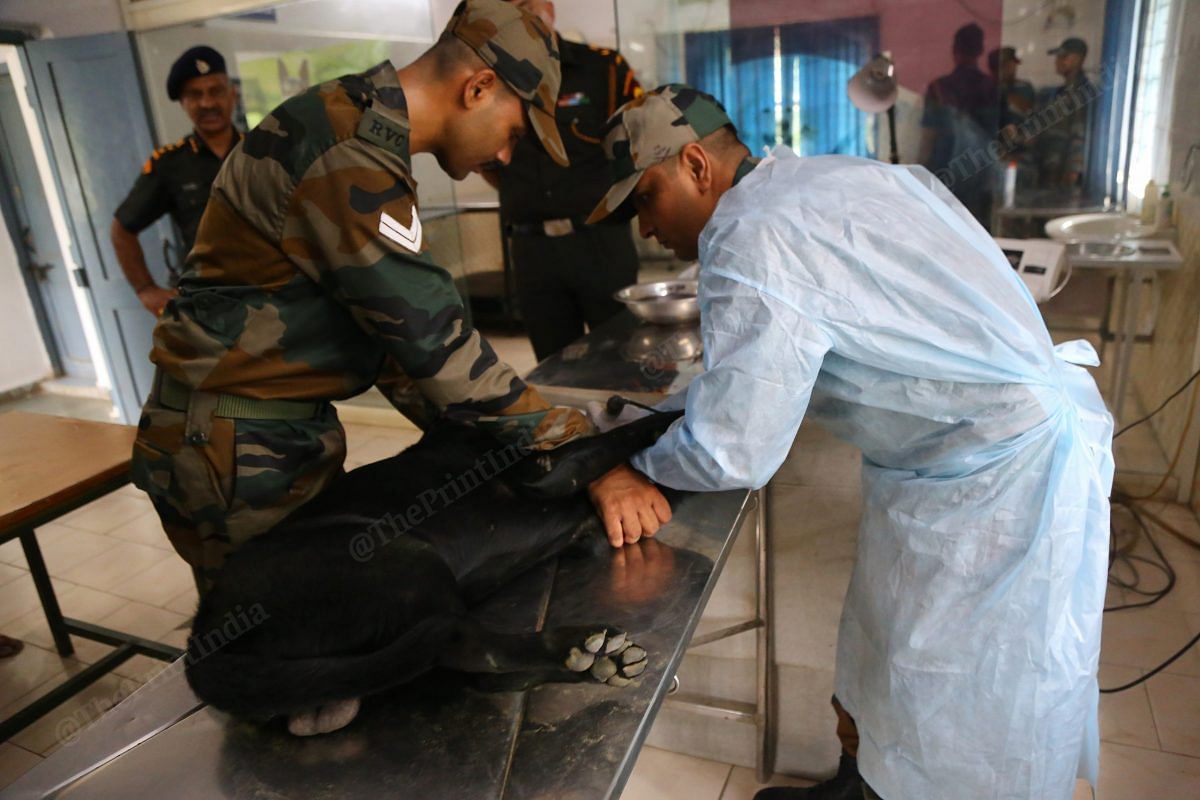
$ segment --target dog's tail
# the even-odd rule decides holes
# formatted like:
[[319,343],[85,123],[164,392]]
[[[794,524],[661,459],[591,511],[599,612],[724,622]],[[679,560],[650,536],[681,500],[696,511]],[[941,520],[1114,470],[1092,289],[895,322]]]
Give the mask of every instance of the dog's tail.
[[373,694],[415,679],[435,666],[439,655],[458,630],[460,621],[456,615],[444,614],[421,620],[408,631],[378,650],[363,654],[293,658],[275,658],[221,648],[208,653],[196,636],[190,638],[185,663],[185,673],[189,684],[198,698],[223,711],[262,720],[311,708],[331,701],[351,699]]
[[513,479],[518,489],[524,493],[540,498],[564,497],[581,490],[613,468],[627,461],[636,453],[652,445],[671,423],[683,415],[683,410],[668,412],[658,412],[599,435],[575,440],[550,451],[531,454],[513,468]]

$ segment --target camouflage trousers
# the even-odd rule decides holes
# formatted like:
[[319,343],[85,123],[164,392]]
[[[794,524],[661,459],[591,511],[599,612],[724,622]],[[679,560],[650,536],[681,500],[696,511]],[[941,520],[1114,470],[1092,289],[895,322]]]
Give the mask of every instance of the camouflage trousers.
[[149,495],[175,550],[192,566],[201,593],[206,592],[227,556],[253,537],[263,533],[321,492],[341,472],[346,450],[345,433],[331,404],[309,420],[253,420],[218,417],[213,412],[212,394],[195,393],[187,412],[163,407],[154,396],[144,405],[135,440],[132,463],[133,482]]

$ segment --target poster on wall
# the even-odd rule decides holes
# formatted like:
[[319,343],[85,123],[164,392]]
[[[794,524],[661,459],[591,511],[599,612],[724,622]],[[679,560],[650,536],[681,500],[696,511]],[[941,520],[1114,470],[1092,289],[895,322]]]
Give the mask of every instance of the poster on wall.
[[292,50],[267,55],[257,52],[249,57],[238,54],[237,59],[246,124],[252,129],[272,110],[285,100],[302,92],[310,87],[346,74],[361,72],[390,57],[387,41],[356,41],[308,49]]

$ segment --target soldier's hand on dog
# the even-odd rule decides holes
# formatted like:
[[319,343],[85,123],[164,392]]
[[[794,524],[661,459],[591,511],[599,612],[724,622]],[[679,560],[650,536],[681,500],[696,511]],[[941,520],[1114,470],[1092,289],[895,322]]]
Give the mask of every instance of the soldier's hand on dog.
[[613,548],[636,542],[644,536],[653,536],[661,526],[671,519],[671,510],[668,501],[651,481],[628,465],[620,465],[589,485],[589,495],[605,526],[608,538]]

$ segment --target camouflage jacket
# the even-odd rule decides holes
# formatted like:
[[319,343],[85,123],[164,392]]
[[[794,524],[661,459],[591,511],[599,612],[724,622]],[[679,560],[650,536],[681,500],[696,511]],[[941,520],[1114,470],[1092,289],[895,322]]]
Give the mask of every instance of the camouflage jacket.
[[540,447],[551,447],[590,430],[590,423],[577,411],[551,407],[509,367],[465,321],[463,304],[448,272],[432,263],[424,247],[409,150],[406,101],[393,66],[386,61],[371,70],[314,87],[280,105],[232,151],[217,177],[176,297],[156,327],[152,359],[159,368],[194,389],[262,399],[329,400],[348,398],[377,383],[401,411],[404,388],[414,385],[428,402],[447,417],[490,426],[503,437],[531,436]]

